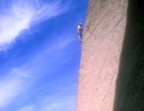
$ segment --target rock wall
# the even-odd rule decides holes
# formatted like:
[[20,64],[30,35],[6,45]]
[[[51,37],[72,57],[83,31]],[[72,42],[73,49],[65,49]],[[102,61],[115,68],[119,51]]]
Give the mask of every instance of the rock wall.
[[144,55],[144,27],[143,29],[144,23],[144,11],[143,0],[89,0],[89,7],[87,13],[87,18],[85,26],[84,35],[82,45],[82,54],[80,70],[79,75],[79,82],[77,100],[76,111],[144,111],[144,73],[143,68],[144,64],[144,60],[142,55]]

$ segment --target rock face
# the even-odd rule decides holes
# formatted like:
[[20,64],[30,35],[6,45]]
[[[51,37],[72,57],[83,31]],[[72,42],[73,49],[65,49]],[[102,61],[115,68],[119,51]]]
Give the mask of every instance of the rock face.
[[87,18],[85,26],[84,35],[82,45],[82,54],[80,70],[79,77],[79,82],[77,100],[76,111],[144,111],[144,11],[143,0],[89,0],[89,7],[87,13]]

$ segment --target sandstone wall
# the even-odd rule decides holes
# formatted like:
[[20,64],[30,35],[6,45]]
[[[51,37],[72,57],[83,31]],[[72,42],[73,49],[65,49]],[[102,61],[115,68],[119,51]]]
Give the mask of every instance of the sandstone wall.
[[[82,45],[82,54],[79,78],[78,94],[77,99],[76,111],[114,111],[112,110],[119,111],[144,111],[144,109],[138,110],[134,109],[134,104],[129,101],[135,101],[135,106],[140,107],[140,104],[136,106],[137,98],[136,93],[129,95],[129,92],[134,90],[131,88],[129,88],[129,84],[137,80],[131,80],[129,79],[137,77],[135,73],[135,76],[128,76],[134,74],[130,74],[134,72],[139,73],[140,70],[139,65],[135,65],[140,63],[142,57],[143,47],[142,31],[142,27],[144,20],[143,5],[142,7],[143,2],[140,0],[89,0],[89,7],[87,13],[87,17]],[[140,86],[135,85],[134,89],[135,88],[139,87],[141,92],[144,84]],[[127,101],[126,97],[133,98],[128,100]],[[133,71],[134,67],[139,70]],[[138,96],[144,97],[141,93]],[[144,104],[141,103],[142,107]],[[141,76],[142,79],[144,76]],[[135,98],[132,97],[135,96]]]

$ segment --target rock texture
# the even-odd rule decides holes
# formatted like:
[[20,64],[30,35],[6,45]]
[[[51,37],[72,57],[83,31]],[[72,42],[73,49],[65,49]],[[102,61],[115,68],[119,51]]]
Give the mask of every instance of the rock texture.
[[144,111],[144,55],[144,37],[143,39],[144,33],[144,11],[143,0],[89,0],[89,7],[87,13],[87,18],[85,26],[84,35],[82,45],[82,54],[79,78],[78,94],[77,99],[76,111]]

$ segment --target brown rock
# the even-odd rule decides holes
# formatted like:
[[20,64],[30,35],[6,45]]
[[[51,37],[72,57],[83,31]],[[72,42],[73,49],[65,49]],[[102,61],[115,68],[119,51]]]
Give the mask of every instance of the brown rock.
[[144,58],[144,27],[144,6],[143,0],[89,0],[89,6],[87,14],[87,18],[84,32],[84,36],[82,44],[82,54],[79,78],[78,94],[77,99],[76,111],[144,111]]

